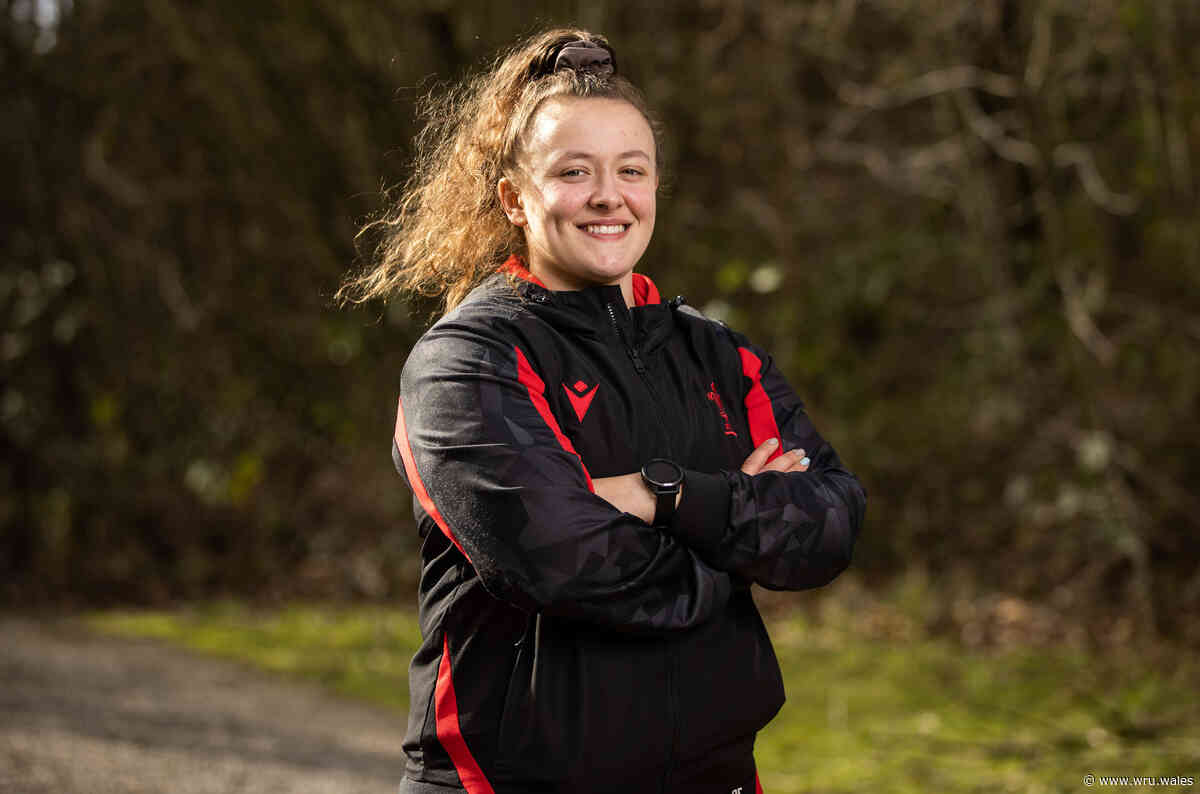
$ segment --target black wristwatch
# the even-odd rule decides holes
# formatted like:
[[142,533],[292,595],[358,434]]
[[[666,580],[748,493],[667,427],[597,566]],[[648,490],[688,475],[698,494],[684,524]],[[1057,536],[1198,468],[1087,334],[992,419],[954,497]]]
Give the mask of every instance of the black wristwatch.
[[676,508],[676,499],[680,492],[685,478],[684,470],[677,464],[667,459],[655,458],[646,463],[641,470],[642,479],[656,497],[656,507],[653,525],[662,526],[670,523]]

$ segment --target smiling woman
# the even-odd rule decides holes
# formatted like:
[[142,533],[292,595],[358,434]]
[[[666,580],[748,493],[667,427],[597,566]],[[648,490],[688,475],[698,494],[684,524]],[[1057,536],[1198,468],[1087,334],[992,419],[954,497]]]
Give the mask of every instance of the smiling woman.
[[403,289],[441,296],[448,311],[415,345],[404,368],[393,438],[393,461],[416,497],[414,509],[423,540],[420,594],[422,643],[410,667],[411,714],[405,748],[409,761],[401,794],[524,792],[760,792],[753,754],[755,736],[784,702],[780,670],[750,592],[751,584],[797,590],[827,584],[848,565],[865,509],[864,491],[808,419],[802,404],[765,351],[676,301],[663,302],[653,281],[636,270],[654,231],[661,154],[658,131],[640,93],[619,74],[610,44],[585,30],[555,30],[526,42],[434,109],[412,183],[395,211],[380,223],[387,233],[378,266],[346,284],[343,297],[362,300]]

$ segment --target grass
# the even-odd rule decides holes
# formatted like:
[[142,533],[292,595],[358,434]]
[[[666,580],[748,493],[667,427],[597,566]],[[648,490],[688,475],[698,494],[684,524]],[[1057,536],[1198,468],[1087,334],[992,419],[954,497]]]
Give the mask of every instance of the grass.
[[171,612],[104,612],[88,617],[88,625],[105,633],[163,640],[204,653],[244,662],[270,671],[304,676],[342,693],[403,711],[408,708],[407,665],[421,638],[414,611],[368,607],[295,606],[265,613],[229,602]]
[[[955,642],[929,637],[898,641],[793,614],[768,620],[790,696],[781,714],[760,734],[756,754],[767,794],[834,792],[1085,792],[1084,775],[1178,775],[1200,780],[1200,662],[1184,655],[1120,653],[1093,654],[1064,649],[966,650]],[[275,671],[309,677],[340,692],[404,711],[407,707],[407,663],[420,638],[412,611],[374,607],[293,606],[265,613],[229,603],[172,612],[106,612],[89,617],[91,627],[113,634],[156,638]]]

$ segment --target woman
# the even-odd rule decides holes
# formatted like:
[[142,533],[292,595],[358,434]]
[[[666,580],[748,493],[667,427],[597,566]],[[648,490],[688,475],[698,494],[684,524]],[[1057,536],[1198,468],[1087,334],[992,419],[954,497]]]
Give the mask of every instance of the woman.
[[359,300],[403,289],[442,296],[449,311],[417,342],[403,370],[392,454],[416,497],[415,513],[423,540],[419,598],[423,645],[413,658],[405,792],[753,792],[756,788],[754,737],[785,699],[778,664],[749,590],[752,582],[782,590],[822,586],[847,567],[866,505],[862,488],[816,431],[769,355],[676,300],[664,304],[653,281],[633,271],[653,234],[661,145],[643,96],[619,72],[607,41],[582,30],[554,30],[529,40],[434,110],[413,184],[392,218],[380,265],[345,288]]

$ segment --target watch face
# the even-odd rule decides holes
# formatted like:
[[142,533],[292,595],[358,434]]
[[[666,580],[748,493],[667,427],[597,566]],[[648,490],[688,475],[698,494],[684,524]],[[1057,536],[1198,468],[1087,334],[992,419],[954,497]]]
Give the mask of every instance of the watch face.
[[659,487],[675,487],[683,480],[683,471],[681,467],[670,461],[663,459],[653,459],[646,464],[643,471],[648,480]]

